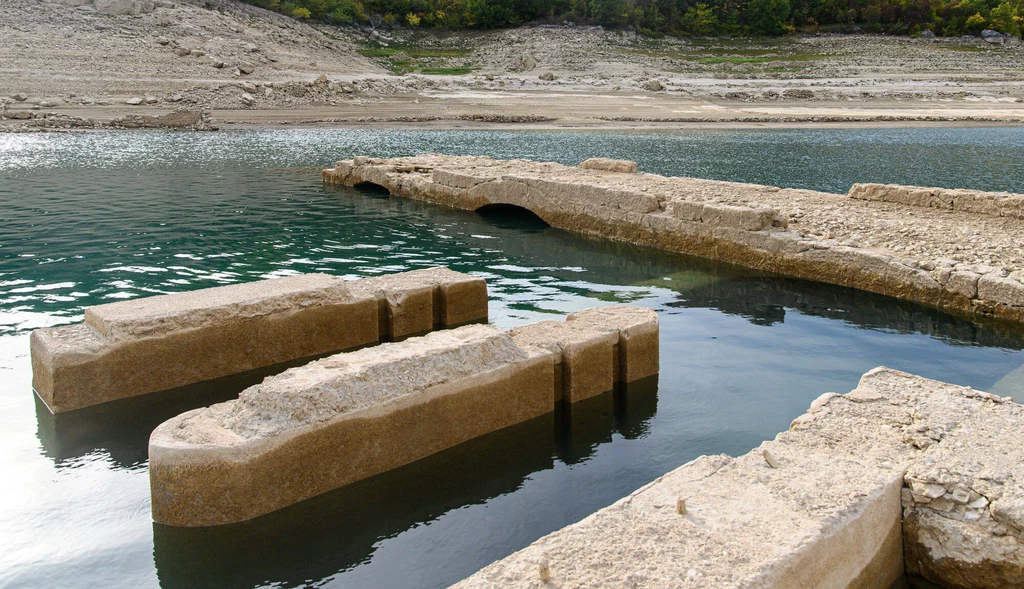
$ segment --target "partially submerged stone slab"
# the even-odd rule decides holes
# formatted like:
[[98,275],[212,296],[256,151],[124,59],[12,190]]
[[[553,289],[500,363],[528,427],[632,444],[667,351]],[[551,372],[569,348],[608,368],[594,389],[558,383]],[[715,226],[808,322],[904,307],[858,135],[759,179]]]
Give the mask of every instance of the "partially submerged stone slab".
[[287,371],[243,392],[239,399],[182,414],[158,427],[151,436],[149,453],[153,517],[158,522],[180,526],[205,526],[245,520],[413,461],[481,435],[552,411],[554,356],[543,349],[518,346],[507,334],[485,325],[472,325],[333,356]]
[[349,283],[350,288],[357,293],[375,296],[379,303],[380,334],[382,339],[396,339],[424,333],[433,329],[458,326],[473,322],[486,321],[488,314],[488,307],[486,283],[484,279],[453,271],[444,267],[436,267],[395,274],[367,278]]
[[634,306],[608,306],[579,311],[568,316],[565,322],[544,321],[516,328],[510,332],[517,343],[541,347],[554,353],[561,377],[555,392],[556,399],[575,403],[611,390],[616,382],[631,382],[657,373],[660,365],[659,352],[659,325],[657,315],[652,309]]
[[498,160],[486,157],[427,154],[415,157],[385,159],[361,157],[339,162],[322,173],[325,182],[350,185],[373,183],[393,194],[472,211],[491,205],[511,205],[527,209],[553,227],[735,263],[762,270],[860,289],[956,312],[1024,322],[1024,208],[1024,196],[1006,193],[858,184],[848,195],[636,172],[633,163],[595,158],[579,166],[521,160]]
[[605,509],[545,537],[453,586],[461,589],[532,587],[656,587],[889,589],[907,570],[943,587],[974,589],[1021,586],[1023,481],[1021,476],[1024,412],[1021,406],[988,394],[887,369],[875,369],[864,376],[856,390],[846,396],[828,393],[813,402],[808,413],[794,420],[791,430],[736,459],[724,455],[701,457],[661,477]]
[[124,301],[87,308],[83,324],[35,330],[31,339],[34,390],[53,412],[58,413],[123,398],[155,392],[331,352],[377,343],[382,335],[409,334],[487,318],[486,287],[484,280],[439,267],[372,279],[378,286],[368,287],[324,274],[308,274]]

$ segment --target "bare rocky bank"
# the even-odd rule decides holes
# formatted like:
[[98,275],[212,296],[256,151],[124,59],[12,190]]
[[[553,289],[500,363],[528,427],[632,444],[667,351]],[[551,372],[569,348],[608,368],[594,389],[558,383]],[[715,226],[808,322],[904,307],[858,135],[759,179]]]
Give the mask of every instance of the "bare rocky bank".
[[[1021,123],[1024,117],[1024,47],[990,44],[980,39],[919,39],[864,36],[807,36],[765,40],[651,39],[628,33],[585,27],[535,27],[489,32],[435,33],[419,30],[373,31],[305,23],[232,0],[9,0],[0,5],[0,113],[0,129],[90,127],[207,127],[251,124],[531,124],[602,127],[667,126],[687,124],[893,121]],[[191,122],[154,120],[180,110],[195,113]]]

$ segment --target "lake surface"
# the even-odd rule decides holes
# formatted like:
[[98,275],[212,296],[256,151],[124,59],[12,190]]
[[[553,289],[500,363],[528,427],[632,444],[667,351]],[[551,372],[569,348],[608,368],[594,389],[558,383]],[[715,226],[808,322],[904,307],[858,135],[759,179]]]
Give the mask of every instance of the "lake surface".
[[[877,181],[1024,192],[1024,129],[771,130],[650,133],[291,130],[214,133],[91,133],[75,135],[0,135],[0,494],[0,587],[444,587],[549,532],[580,519],[700,454],[741,454],[782,430],[824,391],[848,392],[863,373],[879,364],[981,389],[1018,390],[1009,374],[1024,365],[1024,336],[1008,326],[978,326],[926,308],[867,293],[762,274],[736,267],[563,232],[523,218],[491,217],[352,190],[322,187],[318,168],[357,154],[388,156],[433,151],[577,162],[591,156],[633,158],[646,171],[846,192],[852,182]],[[236,395],[248,382],[230,379],[175,395],[118,403],[54,417],[32,396],[27,334],[35,328],[81,320],[84,307],[109,301],[318,270],[352,278],[441,264],[488,279],[491,323],[504,328],[601,304],[626,302],[654,307],[661,317],[662,373],[618,393],[615,409],[605,398],[492,434],[441,454],[251,522],[201,531],[154,525],[150,519],[146,443],[153,426],[182,411]]]

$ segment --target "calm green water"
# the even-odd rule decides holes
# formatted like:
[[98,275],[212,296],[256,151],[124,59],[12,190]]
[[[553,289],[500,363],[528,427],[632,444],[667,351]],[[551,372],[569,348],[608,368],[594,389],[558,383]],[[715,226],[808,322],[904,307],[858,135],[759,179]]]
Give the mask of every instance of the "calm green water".
[[[566,524],[572,523],[680,464],[704,453],[742,453],[785,428],[823,391],[850,391],[862,373],[880,364],[982,389],[1013,390],[1013,379],[1003,378],[1024,364],[1024,336],[1006,327],[979,327],[922,307],[850,290],[769,276],[682,256],[568,234],[522,219],[494,218],[345,189],[324,189],[317,168],[354,154],[475,153],[576,163],[593,155],[635,159],[648,171],[843,191],[858,180],[1024,191],[1024,129],[882,129],[846,131],[746,131],[671,133],[276,131],[205,134],[144,133],[0,136],[0,449],[0,587],[442,587]],[[83,307],[113,300],[316,270],[355,277],[439,264],[482,276],[490,283],[492,324],[507,327],[613,301],[655,307],[662,320],[662,374],[619,393],[619,409],[604,399],[493,434],[441,454],[252,522],[207,530],[183,530],[151,524],[145,442],[154,425],[183,410],[233,396],[248,383],[240,378],[163,396],[52,417],[31,394],[27,336],[32,328],[81,320]]]

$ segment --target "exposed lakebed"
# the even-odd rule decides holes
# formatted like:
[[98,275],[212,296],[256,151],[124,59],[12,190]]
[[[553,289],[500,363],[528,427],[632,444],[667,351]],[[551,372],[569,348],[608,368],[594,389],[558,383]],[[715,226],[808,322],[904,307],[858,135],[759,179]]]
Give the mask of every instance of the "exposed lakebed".
[[[158,133],[0,136],[0,443],[0,471],[5,479],[0,520],[0,586],[104,586],[227,587],[281,586],[442,587],[611,502],[682,463],[704,453],[742,453],[783,429],[823,391],[850,391],[861,374],[879,364],[979,389],[1013,386],[1003,378],[1024,364],[1024,336],[1007,326],[977,326],[922,307],[852,290],[770,276],[697,259],[566,233],[527,219],[480,215],[349,189],[324,189],[317,169],[353,155],[393,156],[432,151],[577,162],[594,155],[634,159],[647,171],[846,192],[851,182],[892,182],[1024,192],[1024,129],[946,129],[713,131],[656,133],[345,131],[263,131],[210,134]],[[508,327],[603,303],[628,302],[652,306],[661,316],[662,370],[659,378],[621,392],[626,409],[608,413],[606,403],[517,426],[253,522],[202,531],[154,526],[150,520],[146,444],[151,428],[179,411],[235,395],[246,382],[226,381],[171,399],[106,406],[54,418],[31,395],[27,336],[32,328],[80,320],[83,307],[123,298],[186,290],[297,272],[323,271],[353,278],[440,264],[488,279],[493,324]]]

